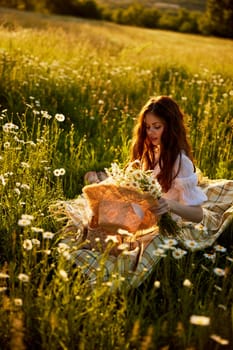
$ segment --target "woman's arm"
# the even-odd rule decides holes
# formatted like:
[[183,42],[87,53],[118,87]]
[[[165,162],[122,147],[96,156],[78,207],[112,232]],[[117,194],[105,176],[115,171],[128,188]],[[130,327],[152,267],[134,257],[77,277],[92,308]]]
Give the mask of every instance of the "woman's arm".
[[200,205],[196,206],[190,206],[184,205],[176,201],[172,200],[166,199],[166,201],[172,213],[173,213],[181,217],[185,220],[200,223],[203,217],[203,211],[201,206]]
[[181,217],[185,220],[200,223],[203,217],[203,211],[201,206],[190,206],[184,205],[176,201],[162,198],[161,198],[157,201],[156,205],[151,207],[150,210],[155,213],[154,214],[158,216],[161,215],[166,212],[170,211],[175,214]]

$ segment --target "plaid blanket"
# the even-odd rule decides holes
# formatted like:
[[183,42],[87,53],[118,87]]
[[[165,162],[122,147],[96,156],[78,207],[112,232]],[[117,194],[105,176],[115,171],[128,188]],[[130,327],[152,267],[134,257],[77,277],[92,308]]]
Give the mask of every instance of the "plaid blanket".
[[190,239],[195,240],[197,244],[195,249],[203,249],[212,245],[220,236],[227,227],[233,220],[233,180],[208,180],[200,184],[204,193],[207,195],[208,200],[202,205],[203,209],[203,219],[200,225],[187,224],[183,224],[180,236],[181,242],[182,240],[185,246],[185,240]]
[[[85,276],[89,278],[91,284],[95,284],[100,277],[102,281],[114,280],[116,284],[124,280],[124,285],[131,287],[138,287],[150,274],[153,268],[162,257],[161,249],[164,245],[164,238],[155,230],[137,238],[138,245],[134,250],[128,251],[122,251],[121,255],[115,256],[99,252],[95,250],[87,249],[79,249],[73,252],[72,255],[76,265],[80,267]],[[176,239],[185,248],[193,250],[200,250],[212,246],[213,244],[232,221],[233,219],[233,180],[209,180],[207,179],[200,184],[208,199],[203,205],[203,219],[201,223],[196,225],[194,223],[181,221],[180,226],[181,229]],[[68,242],[68,236],[63,242]]]

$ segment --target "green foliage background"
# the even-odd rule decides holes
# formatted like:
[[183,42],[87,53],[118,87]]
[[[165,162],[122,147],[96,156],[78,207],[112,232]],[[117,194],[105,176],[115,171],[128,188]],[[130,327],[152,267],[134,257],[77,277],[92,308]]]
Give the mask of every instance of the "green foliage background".
[[176,1],[170,0],[166,2],[153,2],[150,0],[144,1],[140,0],[134,1],[133,0],[123,1],[79,0],[66,0],[68,1],[56,0],[52,1],[44,0],[37,1],[33,0],[0,0],[0,6],[30,11],[35,11],[45,13],[52,13],[64,15],[70,15],[79,17],[108,20],[121,24],[137,26],[149,28],[157,28],[190,33],[198,33],[206,35],[213,35],[232,38],[233,34],[232,26],[233,20],[233,5],[231,0],[221,0],[215,1],[209,0],[205,1],[198,0],[186,1],[180,0]]

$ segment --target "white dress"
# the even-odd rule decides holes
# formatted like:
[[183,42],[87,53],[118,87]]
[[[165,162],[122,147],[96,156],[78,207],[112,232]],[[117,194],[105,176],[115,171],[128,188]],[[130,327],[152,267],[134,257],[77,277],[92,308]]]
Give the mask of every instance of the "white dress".
[[[193,206],[198,205],[202,205],[207,199],[207,197],[202,190],[198,185],[198,177],[196,172],[194,172],[194,167],[192,161],[186,156],[183,151],[178,157],[175,163],[173,172],[176,174],[178,170],[180,163],[180,168],[176,178],[172,181],[172,185],[168,192],[164,193],[163,197],[167,199],[174,200],[180,202],[181,204]],[[155,178],[159,174],[160,170],[159,164],[157,164],[153,172]]]

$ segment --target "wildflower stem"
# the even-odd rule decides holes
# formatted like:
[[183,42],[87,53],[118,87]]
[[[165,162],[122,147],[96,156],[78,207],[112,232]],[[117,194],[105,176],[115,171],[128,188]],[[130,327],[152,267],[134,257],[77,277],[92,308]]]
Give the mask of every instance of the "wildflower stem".
[[170,214],[171,213],[166,213],[162,214],[158,221],[159,231],[162,236],[166,237],[173,236],[177,236],[178,232],[180,231],[180,227],[178,225],[175,220],[173,220]]

